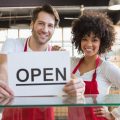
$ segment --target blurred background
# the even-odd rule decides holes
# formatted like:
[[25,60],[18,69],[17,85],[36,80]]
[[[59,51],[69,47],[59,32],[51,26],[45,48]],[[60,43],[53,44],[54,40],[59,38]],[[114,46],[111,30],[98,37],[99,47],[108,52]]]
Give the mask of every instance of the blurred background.
[[[46,3],[48,3],[52,5],[58,10],[60,17],[60,23],[59,28],[56,28],[55,32],[50,42],[51,45],[57,45],[61,46],[70,52],[70,56],[78,56],[78,54],[74,47],[72,46],[71,41],[71,24],[73,20],[84,13],[84,11],[91,10],[93,10],[103,12],[107,14],[111,19],[113,21],[116,33],[116,41],[112,49],[109,53],[103,55],[103,59],[109,60],[116,64],[120,67],[120,0],[0,0],[0,50],[2,46],[2,45],[7,38],[26,38],[31,35],[31,30],[29,26],[30,25],[31,17],[32,12],[34,8],[42,5]],[[56,120],[65,120],[66,118],[67,112],[67,108],[65,107],[60,107],[62,108],[57,107],[56,109],[55,107],[55,112]],[[118,89],[113,86],[111,90],[111,92],[116,94],[120,93]]]
[[[0,49],[6,38],[26,38],[31,34],[31,30],[29,27],[31,19],[31,15],[34,7],[40,6],[46,3],[48,3],[54,6],[58,11],[60,15],[60,24],[59,28],[56,29],[51,41],[49,42],[53,45],[56,44],[61,46],[70,51],[70,54],[71,56],[78,55],[77,52],[71,44],[71,22],[75,19],[80,15],[82,15],[84,11],[91,10],[93,10],[103,12],[109,15],[115,26],[115,29],[117,33],[116,36],[116,42],[113,48],[113,52],[109,52],[111,53],[109,55],[105,55],[106,60],[107,59],[112,56],[114,51],[114,57],[111,58],[112,61],[116,60],[116,62],[119,66],[119,61],[117,61],[119,58],[119,51],[120,45],[119,47],[120,41],[120,0],[19,0],[21,1],[13,0],[9,0],[11,1],[5,0],[0,0]],[[112,9],[111,6],[114,5],[114,6]]]

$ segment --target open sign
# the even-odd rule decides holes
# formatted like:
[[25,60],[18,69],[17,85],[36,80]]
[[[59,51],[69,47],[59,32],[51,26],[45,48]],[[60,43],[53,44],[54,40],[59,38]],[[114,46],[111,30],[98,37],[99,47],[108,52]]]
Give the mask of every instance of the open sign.
[[52,51],[48,52],[32,52],[14,53],[8,55],[8,79],[9,85],[14,92],[15,94],[15,96],[27,96],[54,95],[59,95],[64,94],[62,88],[63,90],[63,87],[70,78],[70,60],[69,53],[65,51]]

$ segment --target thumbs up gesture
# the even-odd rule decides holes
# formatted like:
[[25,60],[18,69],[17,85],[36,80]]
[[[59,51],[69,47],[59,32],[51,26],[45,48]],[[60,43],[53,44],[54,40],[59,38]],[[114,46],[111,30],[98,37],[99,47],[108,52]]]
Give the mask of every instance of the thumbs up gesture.
[[71,80],[64,86],[63,91],[65,92],[70,96],[77,96],[81,95],[81,97],[84,93],[85,89],[85,84],[81,77],[77,78],[76,76],[72,74],[71,76]]

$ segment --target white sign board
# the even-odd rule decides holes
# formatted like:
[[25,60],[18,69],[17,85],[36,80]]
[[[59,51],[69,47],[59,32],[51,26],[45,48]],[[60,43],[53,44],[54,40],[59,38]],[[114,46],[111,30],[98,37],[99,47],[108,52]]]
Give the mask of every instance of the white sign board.
[[31,52],[13,53],[8,55],[8,82],[10,87],[13,91],[15,96],[39,96],[56,95],[60,95],[64,94],[63,92],[63,88],[66,83],[70,80],[70,60],[69,53],[65,51],[50,51],[48,52]]

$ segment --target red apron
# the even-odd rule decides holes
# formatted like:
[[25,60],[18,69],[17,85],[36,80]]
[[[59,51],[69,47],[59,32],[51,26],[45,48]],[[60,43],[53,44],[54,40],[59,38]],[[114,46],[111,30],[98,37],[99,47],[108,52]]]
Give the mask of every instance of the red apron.
[[[94,108],[97,108],[95,107],[71,107],[68,109],[69,113],[68,111],[69,117],[68,115],[69,120],[107,120],[106,118],[100,117],[96,117],[96,116],[93,111]],[[92,80],[90,81],[84,81],[85,83],[85,93],[83,94],[99,94],[98,89],[98,87],[96,79],[96,69],[98,66],[100,60],[99,56],[96,60],[96,66],[94,74],[93,72]],[[78,70],[80,66],[83,61],[83,59],[81,59],[75,68],[72,73],[75,74],[77,70]]]
[[[2,120],[54,120],[54,111],[53,107],[46,108],[44,109],[37,107],[33,108],[5,108],[2,115]],[[24,52],[27,52],[27,46],[28,40],[27,38],[24,48]],[[49,51],[51,50],[50,46],[48,46],[48,51]]]

